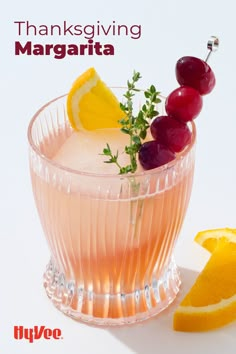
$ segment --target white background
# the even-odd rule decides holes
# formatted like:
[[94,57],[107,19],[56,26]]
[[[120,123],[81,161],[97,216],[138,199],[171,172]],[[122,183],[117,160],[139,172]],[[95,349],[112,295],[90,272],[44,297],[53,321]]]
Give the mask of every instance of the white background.
[[[30,1],[17,1],[7,0],[0,12],[0,50],[1,120],[0,130],[1,178],[1,193],[0,202],[1,210],[0,285],[0,353],[65,353],[71,351],[78,353],[137,353],[141,354],[162,353],[236,353],[236,323],[216,331],[200,334],[177,333],[172,330],[172,314],[183,294],[191,285],[208,258],[208,254],[193,242],[196,232],[206,228],[235,227],[236,174],[235,161],[236,142],[235,137],[236,123],[235,16],[234,1],[179,0],[111,1],[100,0]],[[206,56],[206,43],[210,35],[218,35],[220,39],[220,50],[211,58],[210,63],[215,72],[217,83],[214,92],[204,98],[204,109],[196,121],[198,132],[196,170],[192,197],[185,222],[176,249],[176,258],[183,276],[183,287],[176,303],[160,316],[140,325],[118,329],[99,329],[75,322],[58,312],[47,299],[42,286],[42,275],[49,255],[33,202],[28,167],[26,130],[30,119],[40,106],[51,99],[68,91],[76,76],[93,64],[108,85],[123,85],[134,69],[140,71],[143,77],[142,84],[143,88],[153,83],[166,95],[177,86],[174,70],[176,59],[185,55]],[[142,24],[142,37],[136,41],[126,37],[109,38],[105,42],[114,44],[116,52],[114,57],[95,56],[69,57],[58,61],[50,57],[14,56],[14,42],[19,39],[14,21],[27,20],[34,24],[60,24],[65,20],[72,24],[94,24],[98,20],[105,25],[111,24],[113,20],[122,24]],[[51,328],[61,327],[64,339],[57,341],[41,340],[32,344],[13,339],[13,325],[29,326],[44,325]],[[61,43],[79,43],[78,38],[60,38]],[[56,37],[44,39],[49,43],[56,43],[60,40]],[[37,38],[30,37],[34,44],[41,41]],[[22,43],[27,39],[22,37]],[[81,38],[81,43],[87,42]]]

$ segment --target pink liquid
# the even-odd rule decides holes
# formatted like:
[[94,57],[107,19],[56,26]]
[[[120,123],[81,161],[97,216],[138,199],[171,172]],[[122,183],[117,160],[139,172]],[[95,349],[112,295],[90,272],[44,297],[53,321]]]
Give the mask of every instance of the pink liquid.
[[[175,242],[182,225],[188,204],[192,186],[194,160],[192,152],[189,156],[178,162],[176,167],[153,176],[136,178],[142,187],[135,197],[130,197],[130,181],[124,183],[124,187],[120,188],[120,183],[111,178],[91,177],[71,174],[42,161],[40,169],[35,162],[31,164],[32,183],[37,207],[42,225],[50,248],[54,264],[60,274],[64,274],[67,283],[73,281],[76,289],[82,289],[83,293],[93,293],[95,300],[91,302],[85,295],[81,303],[78,296],[73,296],[69,307],[74,311],[100,318],[115,318],[131,316],[138,312],[145,312],[150,307],[143,297],[137,304],[134,297],[127,298],[125,309],[117,294],[133,294],[138,289],[144,289],[147,284],[151,285],[153,278],[158,279],[162,277],[169,264]],[[63,130],[52,138],[43,140],[39,148],[48,158],[52,158],[65,140],[67,135]],[[166,292],[160,288],[160,301],[166,301]],[[150,296],[151,306],[156,306],[156,298],[151,291]],[[59,302],[66,307],[68,302],[65,294]]]

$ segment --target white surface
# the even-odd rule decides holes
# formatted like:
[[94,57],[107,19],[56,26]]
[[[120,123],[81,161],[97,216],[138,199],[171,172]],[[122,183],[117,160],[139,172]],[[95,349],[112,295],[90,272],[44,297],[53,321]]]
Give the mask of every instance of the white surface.
[[[198,142],[195,181],[191,201],[186,219],[176,250],[176,258],[183,272],[183,287],[179,299],[195,279],[197,271],[201,270],[207,259],[207,254],[192,241],[196,232],[203,229],[228,226],[235,227],[236,172],[235,163],[236,142],[235,137],[236,122],[235,93],[236,72],[235,67],[235,18],[234,1],[210,1],[200,0],[193,2],[186,0],[172,1],[168,0],[158,1],[87,1],[16,1],[8,0],[1,11],[1,63],[0,67],[1,103],[1,200],[1,246],[0,343],[1,353],[54,353],[62,354],[70,351],[87,354],[98,353],[148,354],[160,352],[167,353],[235,353],[236,339],[235,335],[236,323],[219,330],[201,334],[176,333],[171,329],[172,314],[177,303],[159,317],[140,325],[128,328],[106,330],[93,328],[75,322],[59,313],[47,299],[42,286],[42,273],[49,256],[43,234],[37,216],[33,200],[28,170],[26,129],[31,117],[40,106],[51,99],[66,92],[77,75],[91,65],[95,66],[100,74],[108,84],[123,84],[134,69],[139,70],[143,77],[142,86],[156,83],[164,95],[177,87],[174,72],[175,61],[181,56],[186,55],[206,56],[205,43],[209,35],[219,35],[221,42],[220,50],[212,58],[210,63],[217,77],[217,86],[212,94],[204,98],[204,108],[201,115],[197,120]],[[13,21],[28,20],[33,23],[58,23],[64,20],[74,23],[92,24],[98,20],[107,24],[114,20],[126,24],[142,24],[143,35],[138,41],[122,37],[108,40],[116,46],[116,55],[112,57],[75,57],[59,60],[48,57],[14,57],[14,41],[18,39]],[[29,327],[36,325],[61,328],[64,339],[57,342],[41,340],[32,344],[13,339],[13,325]],[[48,43],[57,43],[58,38],[47,38]],[[73,38],[67,38],[68,42],[79,42]]]

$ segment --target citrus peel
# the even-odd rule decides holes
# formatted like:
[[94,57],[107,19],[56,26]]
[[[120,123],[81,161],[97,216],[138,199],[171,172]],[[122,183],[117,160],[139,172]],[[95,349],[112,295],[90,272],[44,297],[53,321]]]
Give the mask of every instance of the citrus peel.
[[120,103],[112,91],[101,79],[94,68],[89,68],[75,80],[67,96],[67,113],[71,126],[76,130],[93,130],[107,128],[116,128],[120,127],[120,123],[118,121],[124,117],[124,113],[120,107]]
[[218,328],[231,322],[236,319],[236,229],[225,228],[225,229],[206,230],[198,233],[195,238],[195,241],[212,253],[204,268],[197,278],[194,284],[188,293],[184,298],[174,313],[173,324],[174,329],[178,331],[185,331],[189,332],[198,331],[205,331]]

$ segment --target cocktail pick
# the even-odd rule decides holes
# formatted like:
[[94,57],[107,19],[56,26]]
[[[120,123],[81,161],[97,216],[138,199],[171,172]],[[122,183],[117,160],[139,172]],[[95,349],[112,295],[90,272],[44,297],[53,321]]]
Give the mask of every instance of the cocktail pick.
[[217,50],[219,46],[219,41],[218,37],[214,36],[211,36],[207,43],[207,47],[208,51],[207,58],[206,56],[205,62],[209,62],[208,61],[210,57],[211,53],[217,51]]

